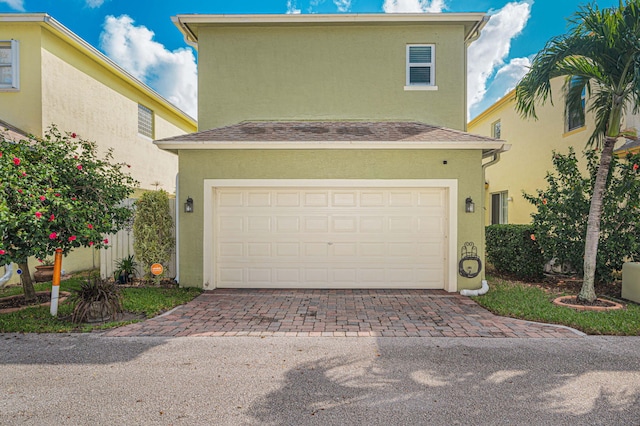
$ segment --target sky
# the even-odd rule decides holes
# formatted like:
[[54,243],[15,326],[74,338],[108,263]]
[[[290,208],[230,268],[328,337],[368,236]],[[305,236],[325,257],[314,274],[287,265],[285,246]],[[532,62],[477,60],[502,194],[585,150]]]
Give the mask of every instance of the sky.
[[[472,119],[510,91],[525,73],[533,57],[551,37],[565,33],[568,27],[567,20],[586,0],[247,0],[0,0],[0,13],[44,12],[48,14],[190,115],[197,118],[197,53],[185,43],[182,35],[171,21],[171,15],[196,13],[216,14],[355,13],[420,13],[483,12],[491,16],[480,37],[468,48],[468,117]],[[619,0],[600,0],[595,2],[601,8],[619,5]]]

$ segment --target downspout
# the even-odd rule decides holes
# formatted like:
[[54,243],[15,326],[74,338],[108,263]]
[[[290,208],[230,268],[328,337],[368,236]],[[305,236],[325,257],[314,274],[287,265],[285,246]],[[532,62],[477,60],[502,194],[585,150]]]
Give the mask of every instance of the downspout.
[[12,275],[13,271],[13,265],[14,264],[11,263],[4,265],[5,269],[5,274],[1,277],[0,278],[0,288],[4,287],[8,282]]
[[[460,293],[463,296],[478,296],[486,294],[488,292],[489,288],[488,284],[486,280],[481,281],[482,284],[480,289],[473,290],[465,289],[461,290]],[[482,164],[482,176],[484,182],[485,180],[485,174],[486,168],[500,161],[501,152],[506,149],[498,149],[493,152],[493,158],[489,162]]]
[[175,252],[176,263],[175,268],[175,280],[179,285],[180,281],[180,242],[179,221],[180,207],[179,184],[179,173],[177,173],[175,178],[176,184],[175,214],[175,245],[176,243]]

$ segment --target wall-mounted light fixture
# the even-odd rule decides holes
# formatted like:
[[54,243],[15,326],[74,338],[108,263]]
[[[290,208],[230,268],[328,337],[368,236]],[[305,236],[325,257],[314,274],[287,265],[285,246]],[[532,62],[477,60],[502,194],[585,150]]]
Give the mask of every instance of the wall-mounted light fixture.
[[193,203],[193,199],[190,197],[188,197],[184,205],[184,211],[187,213],[193,213],[194,209]]
[[471,197],[467,197],[465,201],[465,212],[468,213],[474,213],[475,211],[475,205]]

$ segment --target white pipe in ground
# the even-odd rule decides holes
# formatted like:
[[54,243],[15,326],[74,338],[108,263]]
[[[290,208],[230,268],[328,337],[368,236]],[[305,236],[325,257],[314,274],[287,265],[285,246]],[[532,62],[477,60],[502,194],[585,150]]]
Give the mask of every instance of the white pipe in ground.
[[478,296],[483,295],[488,292],[489,288],[488,284],[486,280],[482,280],[482,285],[480,289],[475,290],[471,290],[465,289],[460,291],[460,294],[464,296]]

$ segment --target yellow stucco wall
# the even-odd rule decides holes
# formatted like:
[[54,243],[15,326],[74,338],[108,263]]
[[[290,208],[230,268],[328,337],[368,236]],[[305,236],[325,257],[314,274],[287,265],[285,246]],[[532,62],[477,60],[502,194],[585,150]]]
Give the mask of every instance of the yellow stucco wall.
[[[178,164],[177,155],[159,149],[151,139],[138,134],[138,102],[154,111],[155,138],[159,139],[196,131],[197,126],[194,120],[178,112],[166,102],[109,65],[101,58],[89,52],[75,39],[55,26],[39,21],[24,23],[0,23],[0,40],[15,39],[19,41],[20,67],[20,91],[0,91],[0,119],[29,133],[40,135],[53,123],[62,131],[75,132],[85,139],[96,141],[102,154],[112,147],[115,162],[126,162],[132,166],[126,170],[140,183],[142,189],[155,189],[155,183],[160,182],[159,188],[174,194]],[[77,249],[64,258],[63,269],[69,272],[100,266],[99,253],[92,249]],[[37,262],[30,260],[30,266],[34,266]]]
[[[269,25],[200,27],[199,33],[199,131],[250,120],[350,120],[411,120],[463,130],[466,124],[466,69],[463,25],[410,25],[396,23],[357,25]],[[438,91],[406,91],[406,44],[435,44],[435,80]]]
[[513,91],[467,124],[468,132],[492,137],[492,125],[500,119],[501,125],[501,138],[511,144],[511,150],[502,154],[500,161],[486,169],[485,180],[488,184],[485,193],[485,224],[491,224],[491,194],[504,191],[508,191],[508,223],[515,224],[526,224],[531,222],[531,214],[535,212],[535,207],[524,199],[523,191],[529,194],[535,194],[537,189],[544,189],[547,185],[545,179],[546,173],[553,170],[552,157],[553,149],[565,155],[572,146],[580,158],[590,136],[593,132],[593,116],[588,113],[585,119],[586,126],[569,132],[565,131],[564,101],[561,93],[563,84],[563,79],[554,79],[552,83],[554,106],[549,103],[536,107],[538,120],[521,118],[515,110],[515,100]]
[[[203,287],[203,233],[204,209],[213,207],[204,205],[204,179],[454,179],[458,181],[458,238],[456,246],[457,257],[465,242],[474,242],[480,256],[484,257],[484,229],[482,225],[482,174],[480,166],[481,154],[480,150],[379,150],[183,150],[179,152],[181,170],[180,179],[180,193],[185,200],[188,195],[194,199],[194,213],[181,214],[179,226],[180,240],[180,286]],[[484,275],[484,270],[476,278],[464,278],[457,275],[458,290],[469,288],[479,288]],[[470,196],[476,203],[476,213],[465,213],[465,199]],[[454,260],[457,266],[458,258]]]
[[39,135],[42,131],[41,90],[41,76],[42,72],[41,59],[41,28],[37,25],[21,23],[7,23],[3,22],[0,26],[0,40],[19,40],[19,57],[20,91],[14,91],[0,89],[0,119],[28,133]]

